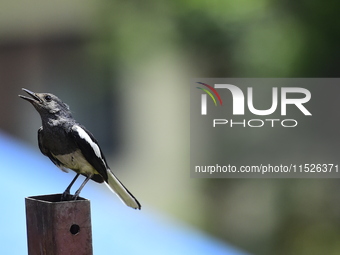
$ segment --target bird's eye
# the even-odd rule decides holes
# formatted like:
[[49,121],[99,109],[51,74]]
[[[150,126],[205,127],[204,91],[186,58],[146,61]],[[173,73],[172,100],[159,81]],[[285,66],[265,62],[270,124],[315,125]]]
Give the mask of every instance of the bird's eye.
[[50,95],[47,95],[43,98],[48,102],[50,102],[52,99]]

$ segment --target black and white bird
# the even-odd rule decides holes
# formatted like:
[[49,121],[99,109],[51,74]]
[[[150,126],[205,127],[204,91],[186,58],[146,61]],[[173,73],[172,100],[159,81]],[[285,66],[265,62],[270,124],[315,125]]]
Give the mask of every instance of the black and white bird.
[[67,200],[70,194],[70,189],[80,174],[84,175],[86,178],[74,195],[72,199],[77,199],[82,189],[90,179],[96,182],[101,183],[105,182],[110,189],[115,192],[118,196],[126,205],[135,209],[140,209],[141,205],[138,201],[117,178],[110,169],[96,139],[85,127],[75,121],[67,104],[63,103],[57,96],[49,93],[35,93],[23,88],[23,90],[32,97],[18,95],[32,104],[41,116],[42,124],[38,131],[38,142],[41,152],[51,160],[57,167],[66,172],[69,168],[77,173],[75,177],[62,195],[62,200]]

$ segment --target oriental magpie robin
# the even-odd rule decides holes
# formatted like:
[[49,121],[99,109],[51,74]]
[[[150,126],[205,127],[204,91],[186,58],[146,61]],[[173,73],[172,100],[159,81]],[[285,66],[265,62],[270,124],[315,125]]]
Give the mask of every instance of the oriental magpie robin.
[[137,200],[125,187],[112,172],[108,166],[102,151],[97,141],[91,133],[83,126],[75,121],[67,104],[63,103],[59,98],[52,94],[48,93],[35,93],[23,88],[23,90],[32,97],[18,95],[32,104],[41,116],[42,124],[38,131],[38,144],[41,152],[51,160],[57,167],[66,172],[69,168],[77,173],[75,177],[62,195],[62,200],[66,200],[70,193],[70,189],[80,174],[84,175],[86,178],[72,198],[76,199],[87,182],[91,179],[96,182],[101,183],[105,182],[111,190],[113,190],[126,205],[138,210],[142,207]]

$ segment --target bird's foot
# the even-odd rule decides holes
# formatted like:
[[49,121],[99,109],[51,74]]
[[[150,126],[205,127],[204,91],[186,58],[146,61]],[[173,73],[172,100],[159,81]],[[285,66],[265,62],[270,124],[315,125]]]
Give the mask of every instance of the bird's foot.
[[66,191],[62,194],[61,199],[61,201],[69,201],[70,199],[70,191],[68,190],[64,190]]
[[80,192],[77,191],[72,198],[73,200],[77,200],[79,196]]

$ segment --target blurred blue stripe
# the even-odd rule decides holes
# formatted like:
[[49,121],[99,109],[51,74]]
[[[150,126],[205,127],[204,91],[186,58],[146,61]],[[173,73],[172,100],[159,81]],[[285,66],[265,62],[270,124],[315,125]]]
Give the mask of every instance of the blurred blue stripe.
[[[88,184],[81,195],[91,200],[91,205],[93,240],[94,254],[98,255],[113,254],[125,254],[172,255],[187,254],[242,255],[246,254],[195,229],[150,209],[145,203],[140,211],[133,210],[125,206],[109,192],[105,192],[101,186],[93,182]],[[1,229],[0,234],[0,254],[22,255],[27,253],[25,212],[24,197],[47,194],[61,193],[74,176],[73,172],[67,174],[63,173],[50,162],[48,158],[41,155],[37,148],[32,148],[0,132],[0,150],[1,174],[0,197],[1,201],[0,220]]]

